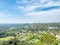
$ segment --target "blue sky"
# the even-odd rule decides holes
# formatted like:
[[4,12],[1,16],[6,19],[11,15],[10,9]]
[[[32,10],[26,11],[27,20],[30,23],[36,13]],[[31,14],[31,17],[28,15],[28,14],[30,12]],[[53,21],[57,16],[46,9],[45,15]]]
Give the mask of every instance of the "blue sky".
[[54,22],[60,22],[60,0],[0,0],[0,23],[41,23]]

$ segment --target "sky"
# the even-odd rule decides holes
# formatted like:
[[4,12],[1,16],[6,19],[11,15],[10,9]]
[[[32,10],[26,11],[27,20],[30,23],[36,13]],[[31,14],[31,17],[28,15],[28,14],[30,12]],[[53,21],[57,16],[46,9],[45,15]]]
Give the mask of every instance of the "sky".
[[60,0],[0,0],[0,23],[43,23],[56,22],[60,22]]

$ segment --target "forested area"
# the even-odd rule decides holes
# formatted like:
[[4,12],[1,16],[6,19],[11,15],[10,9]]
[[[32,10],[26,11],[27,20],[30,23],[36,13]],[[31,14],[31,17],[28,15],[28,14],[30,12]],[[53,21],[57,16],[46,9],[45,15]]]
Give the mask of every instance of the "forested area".
[[0,45],[60,45],[60,23],[35,23],[29,24],[25,23],[27,24],[0,24]]

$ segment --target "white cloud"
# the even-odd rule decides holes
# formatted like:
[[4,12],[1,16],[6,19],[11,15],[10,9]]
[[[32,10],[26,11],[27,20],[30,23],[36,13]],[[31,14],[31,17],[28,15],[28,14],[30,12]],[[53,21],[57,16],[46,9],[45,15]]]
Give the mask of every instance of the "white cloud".
[[3,13],[0,13],[0,18],[3,17],[5,17],[5,13],[1,12]]
[[56,9],[56,10],[47,11],[37,12],[31,12],[24,15],[30,17],[30,21],[31,20],[34,22],[53,22],[60,21],[60,9]]
[[0,18],[3,18],[11,16],[12,15],[10,15],[5,12],[0,12]]
[[[36,8],[45,8],[46,7],[60,6],[60,1],[56,1],[56,0],[31,0],[31,1],[28,1],[26,0],[26,2],[25,2],[25,0],[23,0],[24,1],[24,3],[23,2],[17,2],[19,5],[17,6],[17,8],[20,12],[23,12],[25,16],[29,17],[29,19],[26,20],[29,20],[28,22],[40,22],[41,20],[43,23],[44,21],[49,22],[50,21],[50,22],[53,22],[53,21],[60,21],[59,19],[60,19],[60,9],[53,9],[53,10],[49,10],[49,11],[34,11]],[[22,3],[22,7],[20,3]],[[24,6],[23,4],[25,4]],[[32,2],[33,2],[33,3]],[[26,3],[26,4],[25,3]]]
[[[29,5],[28,3],[30,3],[30,1],[26,0],[27,1],[24,0],[20,3],[24,4],[23,2],[28,2],[27,5],[28,6],[22,5],[24,6],[19,5],[17,6],[17,10],[24,13],[27,13],[32,11],[39,7],[41,8],[48,7],[56,6],[60,6],[60,2],[57,1],[55,2],[51,0],[31,0],[32,3],[33,1],[33,3]],[[19,1],[20,2],[20,0],[16,0]],[[47,2],[46,3],[46,4],[43,3]],[[34,4],[35,3],[37,4]]]
[[20,10],[25,13],[26,13],[30,12],[34,10],[38,7],[40,6],[38,5],[36,6],[28,6],[26,7],[22,6],[18,6],[18,10]]
[[44,11],[37,11],[39,12],[34,11],[24,14],[27,16],[54,16],[54,18],[56,14],[56,16],[59,15],[60,15],[60,9],[56,9],[56,10]]

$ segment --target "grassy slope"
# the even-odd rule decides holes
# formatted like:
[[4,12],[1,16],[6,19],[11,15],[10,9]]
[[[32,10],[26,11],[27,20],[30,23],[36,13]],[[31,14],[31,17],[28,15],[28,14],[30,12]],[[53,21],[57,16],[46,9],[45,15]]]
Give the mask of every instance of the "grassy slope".
[[8,41],[14,39],[14,37],[8,36],[10,37],[0,38],[0,45],[2,45],[4,41]]

